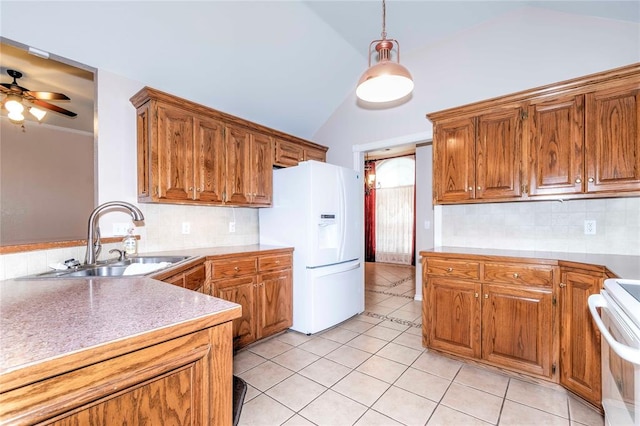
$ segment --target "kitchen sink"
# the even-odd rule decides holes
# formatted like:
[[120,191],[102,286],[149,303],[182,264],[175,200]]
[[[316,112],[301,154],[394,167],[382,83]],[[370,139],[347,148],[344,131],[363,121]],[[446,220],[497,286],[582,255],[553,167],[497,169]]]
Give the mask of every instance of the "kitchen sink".
[[[187,260],[191,258],[190,256],[164,256],[154,255],[146,256],[145,255],[128,257],[121,260],[110,260],[97,265],[83,266],[74,269],[64,270],[57,270],[19,278],[20,279],[47,279],[60,278],[105,277],[142,276],[158,272],[176,264]],[[129,266],[131,267],[126,275],[125,272]]]

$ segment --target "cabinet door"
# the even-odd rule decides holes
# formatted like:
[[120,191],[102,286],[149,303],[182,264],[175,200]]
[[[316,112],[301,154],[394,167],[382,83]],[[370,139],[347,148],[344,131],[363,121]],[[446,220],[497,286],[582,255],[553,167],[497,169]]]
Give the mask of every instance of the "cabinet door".
[[478,132],[476,144],[476,164],[475,199],[493,199],[519,197],[521,193],[520,175],[521,171],[522,127],[522,108],[514,108],[508,110],[484,114],[479,117],[477,123]]
[[242,305],[242,317],[233,320],[233,330],[234,348],[240,347],[255,341],[257,337],[256,331],[255,314],[255,307],[256,303],[255,298],[257,284],[255,275],[250,277],[236,278],[218,282],[216,286],[216,297]]
[[584,148],[584,95],[566,97],[544,103],[531,105],[528,112],[530,131],[529,145],[530,159],[529,186],[529,195],[533,196],[540,195],[577,194],[583,192],[584,184],[583,168]]
[[501,285],[483,284],[482,321],[482,358],[490,362],[520,371],[551,378],[552,352],[552,292],[548,289],[529,287],[520,288]]
[[255,133],[251,136],[250,157],[251,165],[248,172],[250,177],[250,192],[252,205],[271,206],[273,188],[272,187],[273,164],[272,149],[272,141],[270,137]]
[[196,200],[221,203],[223,201],[222,194],[224,187],[224,125],[217,121],[201,117],[197,117],[195,124],[195,192],[194,196]]
[[184,287],[191,290],[206,294],[209,294],[208,289],[206,275],[206,269],[204,263],[195,267],[191,268],[184,273]]
[[598,406],[601,401],[601,371],[600,348],[600,335],[593,322],[589,313],[587,301],[588,296],[599,292],[602,284],[602,274],[594,273],[569,271],[561,273],[560,309],[560,383],[572,391]]
[[306,148],[304,150],[304,160],[313,160],[322,162],[326,162],[326,152],[322,150],[318,149]]
[[614,191],[635,191],[640,190],[640,84],[634,83],[620,88],[597,91],[586,95],[586,102],[587,192]]
[[469,281],[461,281],[437,278],[429,278],[427,285],[427,296],[429,304],[427,315],[427,342],[429,347],[469,357],[479,358],[481,354],[480,329],[480,301],[479,296],[481,288],[480,283]]
[[249,170],[251,166],[249,153],[251,141],[251,135],[249,131],[241,127],[228,126],[225,131],[226,135],[226,160],[225,173],[226,177],[225,198],[225,202],[233,204],[250,204],[250,172]]
[[296,166],[299,162],[304,160],[304,150],[301,145],[281,140],[275,140],[275,156],[274,161],[276,165],[285,167]]
[[440,202],[457,202],[469,200],[475,198],[475,144],[475,127],[473,118],[467,118],[440,124],[436,123],[434,130],[434,171],[434,189],[436,200]]
[[193,198],[193,185],[193,115],[178,108],[158,104],[157,110],[158,130],[158,152],[154,153],[158,159],[157,177],[158,181],[157,195],[159,199],[176,200],[189,200]]
[[258,322],[258,338],[265,337],[289,328],[292,324],[292,274],[291,270],[284,270],[275,272],[265,273],[259,277],[258,294]]

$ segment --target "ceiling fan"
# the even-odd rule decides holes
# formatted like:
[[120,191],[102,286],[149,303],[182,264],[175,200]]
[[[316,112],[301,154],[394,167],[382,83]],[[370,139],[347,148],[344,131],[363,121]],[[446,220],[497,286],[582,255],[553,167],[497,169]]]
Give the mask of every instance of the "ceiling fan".
[[[70,117],[74,117],[78,114],[48,102],[50,100],[70,100],[69,97],[61,93],[37,91],[31,91],[24,87],[19,86],[16,80],[23,76],[22,72],[8,69],[7,74],[14,79],[12,83],[0,83],[0,91],[7,95],[3,105],[9,112],[8,116],[10,120],[16,123],[22,123],[24,120],[23,112],[24,108],[23,102],[26,101],[38,107],[44,108]],[[31,105],[28,111],[40,121],[45,116],[46,111]]]

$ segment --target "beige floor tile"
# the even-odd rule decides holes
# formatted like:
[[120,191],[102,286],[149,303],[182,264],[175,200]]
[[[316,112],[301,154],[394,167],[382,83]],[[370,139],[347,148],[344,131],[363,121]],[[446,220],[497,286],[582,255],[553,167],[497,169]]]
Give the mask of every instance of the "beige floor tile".
[[393,343],[399,344],[408,347],[424,352],[426,348],[422,347],[422,334],[411,333],[408,331],[403,333],[393,340]]
[[574,397],[570,395],[569,398],[569,402],[570,420],[589,426],[604,426],[604,417],[594,409],[579,401]]
[[239,421],[239,426],[263,425],[267,426],[280,425],[292,417],[295,413],[281,404],[266,395],[262,394],[243,405]]
[[352,371],[351,369],[328,359],[322,358],[299,371],[300,374],[325,386],[330,387]]
[[359,335],[360,333],[342,328],[336,327],[322,333],[321,335],[323,338],[338,342],[343,344],[351,340]]
[[374,410],[370,409],[355,423],[355,426],[402,426],[402,424]]
[[319,356],[307,351],[300,349],[294,347],[294,348],[275,357],[271,360],[293,371],[297,371],[318,360]]
[[358,367],[356,370],[391,384],[400,377],[407,368],[407,366],[394,361],[390,360],[374,355]]
[[247,350],[243,350],[234,355],[233,360],[233,373],[237,375],[254,367],[267,361],[266,359]]
[[314,423],[313,423],[297,414],[296,414],[281,426],[314,426]]
[[379,325],[383,327],[389,328],[403,332],[405,331],[410,327],[405,324],[396,321],[388,320],[383,320]]
[[285,368],[271,361],[268,361],[255,367],[239,375],[238,376],[244,380],[250,385],[263,392],[293,374],[293,371]]
[[400,335],[402,331],[382,326],[383,325],[379,324],[363,333],[365,335],[375,337],[384,340],[388,342],[394,339]]
[[422,327],[409,327],[405,333],[415,335],[422,337],[423,334]]
[[267,391],[265,393],[288,408],[296,412],[301,409],[317,397],[327,390],[327,388],[309,379],[298,374],[294,374],[276,385]]
[[342,345],[337,342],[327,339],[320,337],[315,337],[315,338],[298,346],[298,348],[308,351],[315,354],[319,356],[323,356],[336,349]]
[[377,355],[400,363],[406,365],[410,365],[421,355],[422,351],[417,350],[391,342],[380,350],[375,354]]
[[390,384],[383,381],[357,371],[353,371],[333,386],[331,389],[356,401],[369,407],[389,388]]
[[412,365],[414,368],[451,380],[455,377],[459,370],[463,366],[462,362],[445,357],[434,352],[427,351],[422,353]]
[[400,310],[396,310],[387,315],[389,316],[388,317],[400,319],[406,321],[415,322],[416,318],[420,318],[420,314],[417,314],[412,312]]
[[388,342],[371,336],[365,335],[361,335],[346,343],[346,345],[371,353],[375,353],[387,344]]
[[363,321],[361,316],[356,317],[356,318],[346,321],[338,326],[342,328],[359,333],[362,333],[367,330],[374,326],[369,321]]
[[346,345],[340,347],[324,357],[353,369],[360,365],[370,357],[373,355],[371,353],[354,348]]
[[248,350],[267,359],[270,359],[291,349],[293,346],[275,338],[272,338],[256,344],[248,348]]
[[396,309],[394,308],[382,306],[378,304],[376,304],[371,306],[366,309],[369,313],[370,312],[382,315],[386,315],[390,313]]
[[400,310],[414,313],[419,316],[422,312],[422,303],[423,302],[414,300],[398,309]]
[[336,426],[349,425],[353,424],[364,414],[367,409],[365,406],[332,390],[329,390],[321,395],[299,412],[300,415],[318,425]]
[[499,424],[501,426],[525,426],[529,425],[534,426],[542,425],[559,426],[569,426],[569,420],[565,418],[521,404],[505,399]]
[[496,424],[499,418],[500,412],[502,405],[503,399],[494,395],[462,385],[452,383],[442,399],[441,404],[453,409],[460,411],[490,423]]
[[377,324],[381,322],[382,320],[378,318],[374,317],[365,314],[361,314],[356,317],[359,321],[362,321],[367,322],[373,324]]
[[568,418],[568,396],[566,391],[561,388],[553,389],[516,379],[511,379],[508,388],[506,396],[507,399],[562,417]]
[[244,403],[246,403],[252,399],[263,393],[247,383],[247,391],[246,391],[244,399]]
[[297,346],[308,341],[313,339],[315,336],[308,336],[308,335],[291,330],[287,330],[286,332],[279,335],[274,338],[293,346]]
[[427,423],[427,426],[447,426],[458,425],[463,426],[487,426],[491,424],[461,412],[452,409],[443,405],[439,405]]
[[487,392],[497,396],[504,397],[506,392],[509,381],[509,377],[485,369],[468,365],[464,365],[455,378],[454,382]]
[[410,300],[403,297],[396,297],[394,296],[382,301],[377,304],[380,306],[389,307],[391,308],[398,309],[412,302]]
[[451,381],[422,371],[412,368],[408,368],[394,384],[396,386],[436,402],[440,402],[440,401],[451,384]]
[[429,400],[392,385],[371,408],[382,413],[399,422],[406,425],[424,425],[436,407],[435,403]]

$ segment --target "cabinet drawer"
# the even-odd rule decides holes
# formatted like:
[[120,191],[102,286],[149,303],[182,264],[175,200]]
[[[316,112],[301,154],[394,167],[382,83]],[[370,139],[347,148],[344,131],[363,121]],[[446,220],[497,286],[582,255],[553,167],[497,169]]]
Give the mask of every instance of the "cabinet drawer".
[[258,259],[258,268],[260,272],[266,271],[284,269],[290,269],[292,266],[292,256],[288,255],[276,255],[274,256],[263,256]]
[[253,275],[257,274],[257,265],[256,258],[249,258],[251,259],[232,260],[216,262],[212,262],[212,278],[215,280],[220,279],[237,277],[247,275]]
[[184,281],[184,287],[190,290],[195,290],[203,286],[206,280],[206,270],[204,264],[202,264],[185,272]]
[[461,260],[451,260],[429,259],[427,261],[427,274],[439,276],[460,278],[473,279],[477,280],[480,276],[480,266],[478,262],[473,262]]
[[507,283],[519,283],[529,285],[549,287],[553,285],[554,277],[554,268],[550,266],[523,264],[507,264],[485,263],[484,272],[484,282]]

